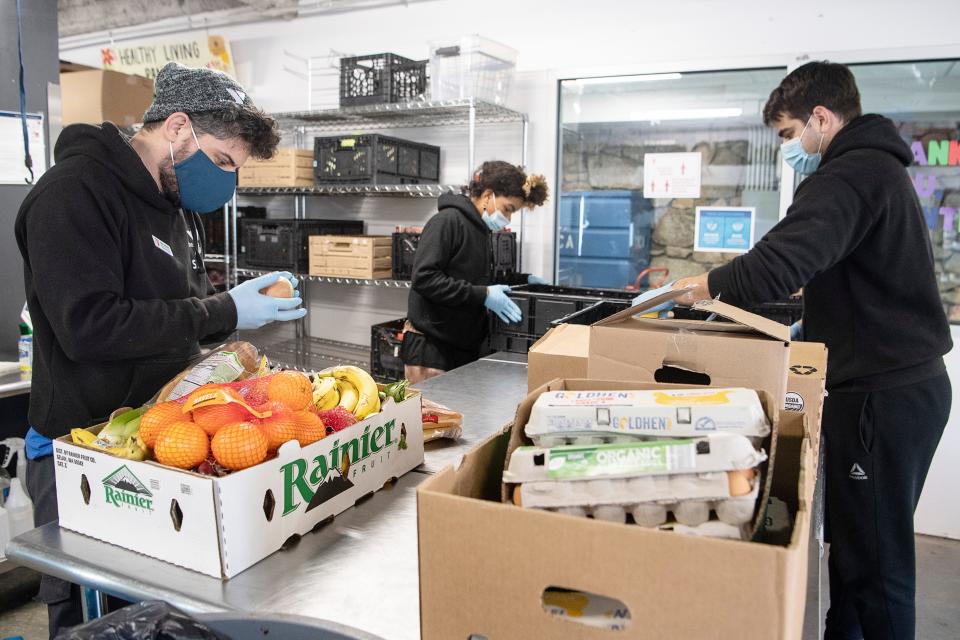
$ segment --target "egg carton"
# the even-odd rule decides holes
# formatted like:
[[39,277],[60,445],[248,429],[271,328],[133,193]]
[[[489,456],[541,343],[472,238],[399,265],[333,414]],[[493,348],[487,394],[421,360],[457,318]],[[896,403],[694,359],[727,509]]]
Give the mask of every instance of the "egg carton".
[[620,444],[578,445],[543,448],[534,446],[520,447],[515,450],[503,475],[503,482],[510,484],[564,480],[579,480],[603,478],[630,478],[641,476],[712,473],[754,468],[766,459],[766,453],[755,448],[747,437],[733,434],[715,434],[696,438],[676,439],[660,439]]
[[745,388],[707,389],[682,389],[594,391],[558,391],[542,393],[535,402],[524,433],[539,446],[558,446],[568,444],[588,444],[621,443],[658,437],[694,437],[714,433],[734,433],[758,440],[770,434],[770,425],[756,392]]
[[640,526],[656,527],[668,523],[668,513],[672,513],[676,523],[690,527],[696,527],[708,522],[713,511],[721,522],[735,526],[747,524],[752,520],[759,491],[754,470],[728,472],[593,480],[540,482],[522,483],[514,489],[514,502],[521,506],[614,522],[626,522],[629,513]]

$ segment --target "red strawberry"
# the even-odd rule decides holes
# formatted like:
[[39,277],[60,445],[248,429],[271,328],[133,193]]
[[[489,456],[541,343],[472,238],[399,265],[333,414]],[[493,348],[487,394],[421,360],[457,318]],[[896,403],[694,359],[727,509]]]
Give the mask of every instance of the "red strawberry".
[[338,406],[328,410],[318,412],[319,416],[326,427],[328,433],[338,432],[358,422],[354,414],[342,406]]

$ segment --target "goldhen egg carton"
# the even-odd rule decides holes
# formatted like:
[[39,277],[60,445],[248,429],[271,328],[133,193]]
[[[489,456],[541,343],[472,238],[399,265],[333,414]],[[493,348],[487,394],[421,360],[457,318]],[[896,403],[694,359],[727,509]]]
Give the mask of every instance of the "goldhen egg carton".
[[770,426],[757,393],[751,389],[736,388],[720,389],[685,389],[584,391],[554,391],[541,394],[534,405],[524,433],[538,445],[546,447],[573,444],[625,443],[656,437],[693,437],[716,433],[732,433],[759,439],[770,434]]

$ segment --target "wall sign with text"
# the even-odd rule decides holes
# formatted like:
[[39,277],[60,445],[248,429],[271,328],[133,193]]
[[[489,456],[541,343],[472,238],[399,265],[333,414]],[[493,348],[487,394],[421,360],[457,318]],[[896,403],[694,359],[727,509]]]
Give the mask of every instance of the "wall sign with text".
[[701,206],[696,208],[695,217],[695,237],[694,250],[700,252],[744,253],[750,250],[755,242],[755,231],[756,207],[715,207]]

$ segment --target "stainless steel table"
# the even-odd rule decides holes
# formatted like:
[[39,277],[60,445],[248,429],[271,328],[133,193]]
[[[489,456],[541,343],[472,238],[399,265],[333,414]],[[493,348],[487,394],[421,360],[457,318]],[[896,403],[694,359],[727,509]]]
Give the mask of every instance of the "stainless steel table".
[[295,547],[277,552],[229,581],[224,582],[63,529],[53,523],[19,536],[8,545],[7,556],[17,563],[116,596],[134,600],[162,599],[190,613],[232,610],[295,614],[334,621],[388,638],[398,640],[419,638],[419,586],[415,488],[430,474],[455,461],[472,446],[510,421],[526,389],[526,364],[497,356],[470,364],[418,385],[426,396],[465,414],[462,441],[429,443],[424,465],[360,504],[337,516],[330,524],[300,539]]

